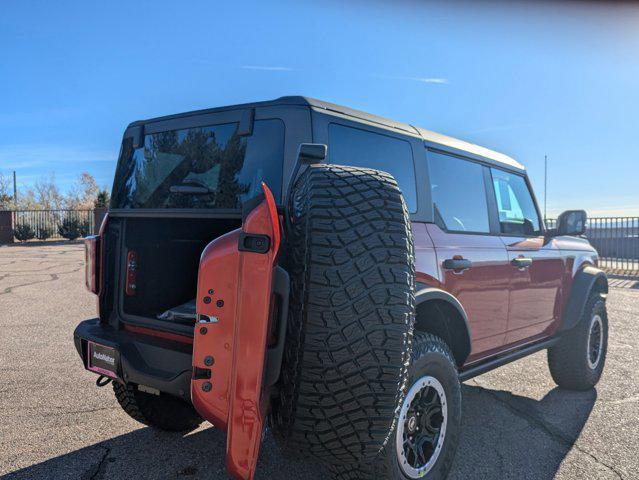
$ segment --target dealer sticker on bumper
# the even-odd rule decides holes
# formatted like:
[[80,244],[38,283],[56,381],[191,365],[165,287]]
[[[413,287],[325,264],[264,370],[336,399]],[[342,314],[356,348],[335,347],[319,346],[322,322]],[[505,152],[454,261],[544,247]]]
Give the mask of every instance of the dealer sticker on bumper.
[[88,342],[88,370],[113,378],[117,378],[118,364],[118,360],[119,356],[117,350],[113,348],[91,342]]

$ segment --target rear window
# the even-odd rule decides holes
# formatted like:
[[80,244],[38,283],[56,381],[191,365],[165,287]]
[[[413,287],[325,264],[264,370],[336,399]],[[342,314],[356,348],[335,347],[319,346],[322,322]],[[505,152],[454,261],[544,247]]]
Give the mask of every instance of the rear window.
[[265,182],[273,192],[278,202],[281,190],[285,127],[281,119],[255,120],[252,136],[237,136],[238,123],[232,123],[162,132],[146,135],[143,148],[133,149],[130,137],[124,141],[114,183],[111,205],[113,209],[141,208],[146,209],[181,208],[198,209],[239,209],[242,203],[261,192],[261,181]]
[[412,149],[410,143],[401,139],[364,130],[330,123],[329,130],[329,146],[328,151],[330,163],[349,166],[371,168],[387,172],[395,178],[406,202],[409,212],[414,213],[417,209],[417,196]]

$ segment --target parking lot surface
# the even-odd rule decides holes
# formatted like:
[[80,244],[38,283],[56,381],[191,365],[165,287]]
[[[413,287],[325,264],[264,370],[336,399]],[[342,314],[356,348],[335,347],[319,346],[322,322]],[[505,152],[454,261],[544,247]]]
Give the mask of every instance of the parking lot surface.
[[[120,410],[110,387],[97,389],[94,375],[84,370],[73,345],[72,334],[77,322],[95,315],[95,298],[84,288],[83,247],[79,243],[0,247],[0,475],[5,479],[122,479],[127,478],[224,479],[225,435],[207,425],[188,435],[162,433],[136,423]],[[596,390],[580,393],[560,390],[551,382],[544,351],[469,381],[463,387],[463,432],[451,478],[588,479],[639,478],[639,288],[612,288],[609,298],[610,334],[608,361],[601,381]],[[262,446],[257,479],[326,479],[326,472],[316,465],[284,459],[269,434]]]

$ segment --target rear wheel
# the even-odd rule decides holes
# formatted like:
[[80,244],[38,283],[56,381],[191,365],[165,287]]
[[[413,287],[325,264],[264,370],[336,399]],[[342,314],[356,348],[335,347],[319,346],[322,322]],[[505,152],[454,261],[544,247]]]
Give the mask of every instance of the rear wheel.
[[452,465],[459,438],[461,417],[461,389],[455,362],[449,348],[441,338],[430,334],[416,333],[414,337],[413,350],[409,374],[408,390],[401,406],[399,418],[391,439],[374,461],[352,465],[335,466],[334,471],[338,479],[362,479],[399,480],[424,478],[433,479],[445,479]]
[[125,412],[134,419],[143,424],[163,430],[172,431],[192,431],[202,423],[203,419],[198,415],[193,406],[175,397],[165,394],[155,395],[140,391],[136,385],[121,383],[114,380],[113,387],[116,398]]
[[594,292],[590,296],[585,306],[583,315],[577,326],[565,333],[560,342],[548,350],[548,362],[550,371],[554,381],[560,387],[573,390],[588,390],[597,384],[603,371],[607,352],[608,336],[608,321],[605,300],[600,293]]
[[273,405],[272,422],[276,437],[287,452],[311,456],[331,464],[355,463],[374,458],[389,440],[404,392],[414,319],[414,274],[412,238],[407,210],[400,191],[391,175],[374,170],[328,165],[312,165],[300,177],[291,193],[291,228],[287,233],[287,263],[292,285],[285,353],[281,377],[281,396]]

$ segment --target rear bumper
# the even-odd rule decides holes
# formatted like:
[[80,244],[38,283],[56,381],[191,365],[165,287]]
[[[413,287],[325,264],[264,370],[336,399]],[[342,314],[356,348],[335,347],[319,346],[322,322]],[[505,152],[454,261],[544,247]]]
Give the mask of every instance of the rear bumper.
[[118,370],[118,376],[123,382],[145,385],[186,400],[190,402],[190,388],[192,365],[192,346],[178,342],[117,330],[108,325],[101,324],[97,318],[81,322],[74,331],[74,343],[86,369],[87,367],[87,342],[90,341],[117,349],[120,355],[120,364]]

